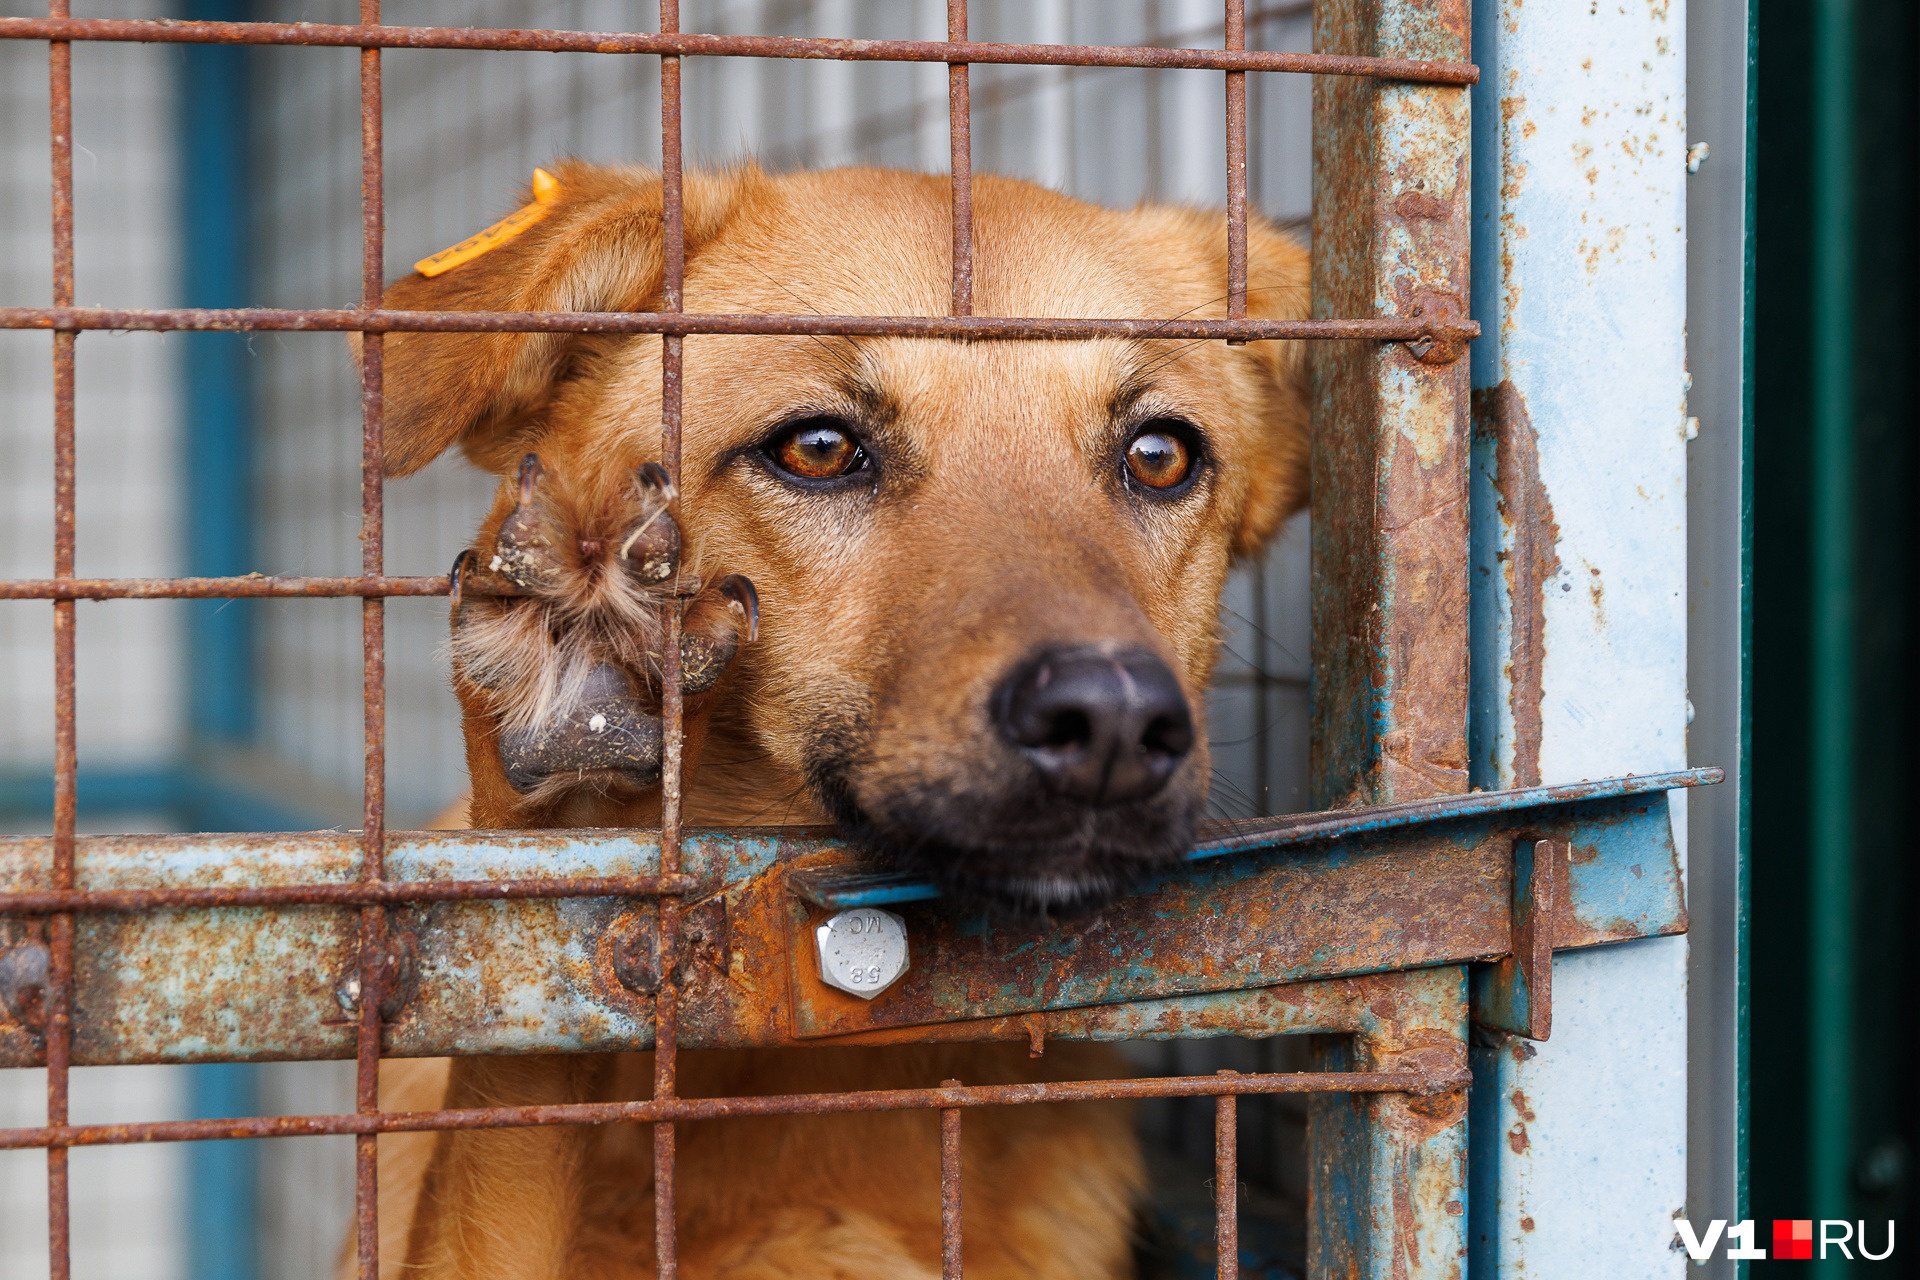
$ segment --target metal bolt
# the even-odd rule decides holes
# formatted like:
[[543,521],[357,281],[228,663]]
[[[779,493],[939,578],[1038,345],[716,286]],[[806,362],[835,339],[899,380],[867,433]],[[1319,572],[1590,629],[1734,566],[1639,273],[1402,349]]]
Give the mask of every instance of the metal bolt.
[[0,952],[0,1015],[9,1016],[36,1036],[43,1035],[46,1027],[46,1011],[45,1004],[50,958],[47,948],[39,943],[23,943]]
[[650,905],[623,914],[610,929],[609,954],[613,974],[622,987],[639,995],[650,996],[657,994],[661,985],[661,959],[657,908]]
[[872,999],[894,983],[910,966],[905,920],[894,913],[873,907],[838,912],[815,929],[821,979],[828,985],[864,999]]
[[[382,1018],[394,1019],[414,993],[418,977],[418,945],[410,932],[396,928],[389,934],[381,965],[383,972],[377,975],[381,988],[380,1011]],[[362,983],[356,956],[353,965],[336,985],[333,994],[337,1006],[350,1017],[357,1017],[362,993]]]

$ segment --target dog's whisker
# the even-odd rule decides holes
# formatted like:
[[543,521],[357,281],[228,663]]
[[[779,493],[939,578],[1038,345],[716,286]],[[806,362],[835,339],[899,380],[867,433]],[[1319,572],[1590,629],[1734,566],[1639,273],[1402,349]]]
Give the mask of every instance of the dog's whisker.
[[1283,655],[1296,661],[1300,661],[1302,657],[1293,647],[1276,637],[1252,618],[1223,604],[1221,612],[1243,623],[1259,637],[1279,650]]

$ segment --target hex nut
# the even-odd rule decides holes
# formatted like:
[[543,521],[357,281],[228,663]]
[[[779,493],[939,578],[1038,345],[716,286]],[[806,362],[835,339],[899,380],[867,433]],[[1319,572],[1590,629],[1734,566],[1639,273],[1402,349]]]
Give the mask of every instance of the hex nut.
[[870,1001],[891,985],[910,967],[905,920],[891,912],[876,908],[861,908],[837,913],[815,929],[821,979],[831,987]]

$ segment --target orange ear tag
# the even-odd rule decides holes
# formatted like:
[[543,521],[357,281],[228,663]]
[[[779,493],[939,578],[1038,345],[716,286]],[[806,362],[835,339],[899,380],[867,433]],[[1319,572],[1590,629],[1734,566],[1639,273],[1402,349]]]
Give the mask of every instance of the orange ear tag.
[[413,268],[424,277],[432,278],[488,252],[511,240],[545,217],[558,200],[560,189],[557,180],[545,170],[536,168],[532,176],[533,201],[475,235],[455,245],[416,262]]

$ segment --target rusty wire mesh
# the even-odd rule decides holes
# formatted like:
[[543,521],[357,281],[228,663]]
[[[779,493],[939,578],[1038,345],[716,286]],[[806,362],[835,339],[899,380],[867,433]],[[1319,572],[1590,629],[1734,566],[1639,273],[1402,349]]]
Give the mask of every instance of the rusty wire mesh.
[[[682,33],[677,0],[661,0],[657,33],[382,26],[379,0],[361,0],[359,25],[73,19],[67,0],[51,0],[46,18],[0,18],[0,37],[49,45],[53,305],[0,308],[0,328],[51,330],[53,343],[54,525],[52,578],[0,581],[0,599],[45,599],[53,605],[55,713],[52,891],[0,894],[0,915],[44,917],[49,965],[45,985],[46,1125],[0,1132],[0,1149],[43,1148],[47,1154],[49,1273],[70,1277],[69,1150],[78,1146],[326,1134],[355,1136],[355,1255],[362,1280],[379,1275],[376,1142],[378,1133],[561,1124],[650,1123],[654,1126],[656,1268],[662,1278],[676,1275],[675,1123],[716,1117],[920,1109],[940,1112],[943,1275],[961,1275],[960,1142],[963,1110],[980,1106],[1171,1096],[1215,1098],[1215,1226],[1221,1277],[1237,1275],[1237,1096],[1258,1093],[1431,1091],[1456,1084],[1415,1071],[1247,1074],[928,1088],[828,1094],[685,1099],[676,1094],[676,965],[664,964],[655,1003],[655,1095],[644,1101],[382,1113],[378,1101],[388,906],[452,899],[605,896],[657,898],[662,955],[678,955],[682,895],[693,886],[681,870],[682,699],[675,614],[663,651],[663,801],[658,875],[590,879],[405,883],[386,880],[384,601],[389,597],[447,595],[455,584],[441,577],[388,577],[383,570],[383,334],[406,331],[602,332],[659,335],[663,346],[662,463],[679,479],[682,345],[687,334],[825,334],[998,340],[1139,337],[1225,340],[1318,339],[1455,344],[1477,332],[1469,321],[1357,317],[1290,322],[1247,319],[1247,72],[1266,71],[1371,77],[1466,87],[1478,74],[1470,64],[1247,50],[1245,0],[1225,0],[1223,49],[970,43],[966,0],[947,0],[947,41],[884,41]],[[80,599],[272,597],[361,598],[364,765],[359,883],[276,887],[80,890],[76,876],[75,602]],[[73,41],[335,46],[360,49],[362,305],[356,309],[102,309],[74,305]],[[659,59],[665,260],[661,309],[651,313],[404,312],[383,309],[384,212],[381,51],[387,48],[512,50],[654,55]],[[331,330],[362,333],[361,570],[359,576],[82,579],[75,576],[75,352],[82,331]],[[953,271],[949,317],[704,315],[685,312],[681,66],[685,56],[943,63],[948,67]],[[1046,319],[974,316],[970,64],[1212,69],[1225,73],[1227,247],[1226,319]],[[285,904],[357,905],[360,909],[354,1113],[76,1126],[69,1121],[76,912]]]

